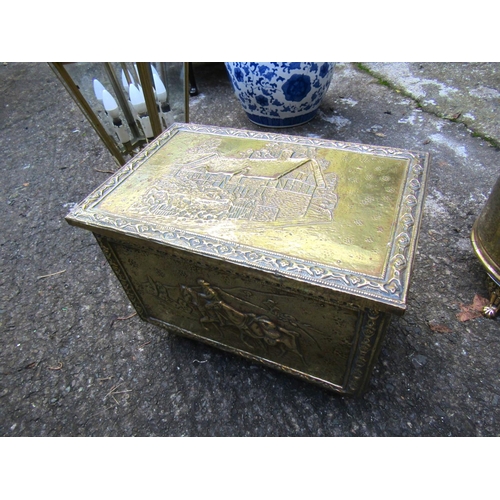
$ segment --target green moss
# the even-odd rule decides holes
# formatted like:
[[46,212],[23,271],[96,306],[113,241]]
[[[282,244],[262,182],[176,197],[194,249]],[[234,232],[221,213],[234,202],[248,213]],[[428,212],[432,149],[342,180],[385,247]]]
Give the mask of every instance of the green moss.
[[378,83],[384,86],[394,90],[399,93],[407,97],[412,99],[416,104],[418,108],[422,107],[421,103],[413,96],[403,89],[384,79],[375,74],[370,68],[361,63],[355,63],[359,70],[367,73],[375,79],[376,79]]
[[[376,79],[379,84],[394,90],[399,93],[410,99],[415,103],[416,107],[434,115],[439,118],[447,120],[456,123],[462,123],[467,126],[460,118],[460,116],[454,117],[447,116],[424,107],[423,103],[403,89],[398,87],[390,82],[378,76],[369,68],[362,63],[354,63],[359,70],[364,72]],[[490,137],[470,129],[472,136],[483,140],[498,149],[500,149],[500,142]]]
[[380,84],[390,88],[394,88],[394,86],[387,81],[375,75],[368,67],[361,63],[355,63],[358,68],[358,69],[369,74],[375,78],[378,82]]
[[472,137],[479,138],[489,143],[489,144],[497,149],[500,149],[500,142],[495,139],[474,131],[471,132]]

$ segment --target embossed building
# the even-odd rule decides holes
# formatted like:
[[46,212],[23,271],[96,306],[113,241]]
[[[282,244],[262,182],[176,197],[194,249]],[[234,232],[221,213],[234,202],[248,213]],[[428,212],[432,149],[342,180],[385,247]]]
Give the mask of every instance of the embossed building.
[[[205,220],[220,220],[243,219],[251,221],[272,221],[289,223],[302,221],[324,223],[332,220],[334,209],[337,203],[336,184],[337,178],[335,172],[324,173],[325,168],[316,159],[302,158],[294,158],[291,151],[285,151],[280,157],[272,159],[255,157],[253,152],[246,158],[222,158],[215,154],[180,165],[173,175],[175,182],[170,181],[163,191],[157,185],[151,189],[142,200],[142,206],[147,205],[151,213],[164,216],[175,215],[179,217],[191,217],[193,213]],[[186,186],[190,186],[196,197],[186,197]],[[183,187],[178,191],[174,190],[177,183]],[[162,196],[152,196],[158,194],[161,190]]]

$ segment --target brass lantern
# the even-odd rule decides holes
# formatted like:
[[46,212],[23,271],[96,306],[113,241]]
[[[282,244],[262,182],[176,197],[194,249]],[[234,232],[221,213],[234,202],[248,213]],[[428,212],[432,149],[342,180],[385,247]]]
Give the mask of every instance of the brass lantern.
[[50,66],[80,108],[120,166],[125,164],[129,156],[133,156],[165,129],[175,122],[180,123],[189,121],[188,63],[177,62],[161,63],[140,62],[136,63],[73,63],[51,62]]
[[471,234],[471,240],[474,250],[482,265],[484,266],[489,277],[490,299],[490,304],[483,309],[484,315],[488,317],[493,318],[499,313],[500,309],[500,177],[499,177],[491,192],[489,197],[478,218],[474,223]]

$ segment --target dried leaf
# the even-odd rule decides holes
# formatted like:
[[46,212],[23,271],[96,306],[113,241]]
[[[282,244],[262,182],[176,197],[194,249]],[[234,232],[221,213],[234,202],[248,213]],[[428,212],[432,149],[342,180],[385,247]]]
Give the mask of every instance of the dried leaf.
[[460,306],[461,312],[456,315],[459,321],[463,322],[483,316],[483,308],[489,304],[489,300],[477,294],[474,297],[474,298],[472,303],[467,305],[461,303]]
[[441,324],[439,324],[435,321],[431,320],[429,323],[429,325],[432,331],[439,333],[452,333],[452,330],[446,326]]
[[461,311],[457,316],[458,320],[462,322],[469,321],[469,320],[477,318],[481,316],[481,314],[468,308],[467,306],[461,305]]
[[489,299],[483,297],[477,294],[476,294],[474,298],[473,303],[474,310],[478,311],[482,313],[483,308],[489,304]]

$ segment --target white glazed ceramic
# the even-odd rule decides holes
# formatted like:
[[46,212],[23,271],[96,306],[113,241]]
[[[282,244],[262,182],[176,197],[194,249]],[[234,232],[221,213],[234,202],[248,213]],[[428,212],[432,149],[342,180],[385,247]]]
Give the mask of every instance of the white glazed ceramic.
[[331,82],[335,63],[327,62],[225,62],[234,90],[250,120],[256,124],[268,127],[287,127],[299,125],[305,123],[314,117]]

